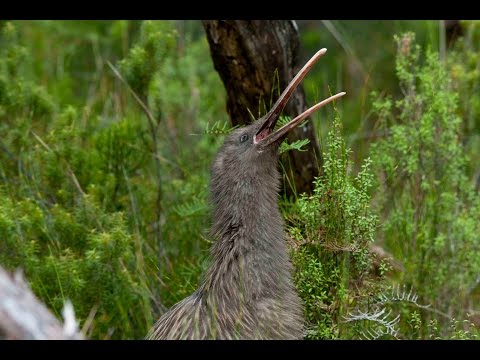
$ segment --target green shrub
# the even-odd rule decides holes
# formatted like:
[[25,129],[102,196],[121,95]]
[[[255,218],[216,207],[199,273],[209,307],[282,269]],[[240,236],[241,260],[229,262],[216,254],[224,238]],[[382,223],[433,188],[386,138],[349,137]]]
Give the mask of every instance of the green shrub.
[[340,119],[337,115],[326,141],[327,150],[324,154],[324,176],[316,179],[314,193],[311,197],[305,195],[289,207],[286,215],[289,223],[289,234],[291,238],[292,256],[295,269],[294,277],[296,285],[305,307],[305,315],[309,325],[308,338],[317,339],[347,338],[354,337],[353,329],[345,322],[345,318],[351,309],[367,301],[378,285],[374,283],[371,271],[373,256],[369,251],[369,246],[373,241],[376,228],[376,216],[369,211],[369,189],[372,183],[372,175],[369,169],[371,160],[366,160],[360,173],[353,177],[349,159],[349,151],[346,147],[341,131]]
[[378,237],[395,257],[403,262],[405,269],[398,280],[416,289],[421,303],[431,305],[433,309],[420,309],[415,316],[415,326],[410,322],[410,331],[405,331],[415,337],[428,337],[428,328],[423,325],[438,317],[438,326],[442,336],[449,336],[452,330],[448,328],[453,318],[464,320],[469,309],[467,305],[477,285],[480,266],[480,200],[466,174],[467,157],[463,149],[460,136],[462,121],[458,114],[458,94],[454,91],[450,77],[436,52],[427,49],[423,63],[420,48],[415,42],[413,34],[409,33],[395,38],[398,48],[396,70],[404,96],[397,101],[389,97],[376,99],[374,106],[378,119],[378,128],[385,136],[373,145],[373,162],[379,173],[379,187],[375,194],[382,225]]
[[469,159],[467,163],[468,175],[475,178],[477,189],[480,189],[480,154],[478,151],[480,144],[480,99],[477,95],[480,90],[480,46],[478,45],[480,40],[480,22],[478,21],[462,21],[463,35],[455,43],[447,58],[447,67],[451,81],[451,85],[454,91],[458,93],[458,101],[457,112],[462,119],[462,123],[460,127],[461,136],[461,140]]
[[[0,67],[0,146],[0,236],[0,264],[9,269],[22,267],[34,291],[59,317],[65,299],[72,301],[81,326],[90,323],[87,335],[93,338],[142,338],[163,310],[192,291],[202,270],[208,244],[202,237],[208,212],[207,197],[208,165],[220,139],[212,136],[193,136],[209,123],[212,113],[223,107],[223,97],[211,96],[221,80],[213,74],[206,39],[197,40],[184,54],[177,53],[179,39],[172,22],[144,22],[140,30],[137,46],[156,52],[149,47],[157,46],[159,55],[151,63],[159,61],[151,76],[151,82],[170,79],[161,86],[144,86],[145,98],[158,100],[172,88],[172,96],[187,96],[193,92],[204,94],[207,104],[200,100],[190,108],[167,102],[158,119],[159,147],[153,152],[153,141],[146,117],[123,83],[116,84],[115,73],[98,68],[96,63],[87,62],[87,70],[97,75],[78,84],[88,95],[85,102],[71,100],[72,91],[58,92],[64,86],[71,90],[79,68],[67,66],[62,73],[53,71],[47,66],[39,70],[32,68],[45,57],[53,62],[62,61],[72,49],[66,46],[63,53],[47,54],[36,48],[37,42],[64,41],[70,38],[76,25],[72,22],[57,32],[56,25],[47,22],[15,23],[8,22],[2,27]],[[109,25],[120,37],[113,37],[110,44],[102,36],[110,32],[103,22],[78,23],[78,30],[86,30],[81,35],[96,34],[79,39],[86,42],[101,42],[105,47],[96,55],[98,61],[105,61],[124,39],[126,25],[114,22]],[[34,61],[12,61],[5,53],[16,51],[25,58],[40,57]],[[141,80],[128,72],[130,53],[126,53],[125,77],[134,84]],[[163,194],[160,213],[156,203],[160,184]],[[194,80],[178,85],[174,80],[176,75]],[[154,241],[159,218],[162,242]],[[43,86],[38,78],[49,77],[48,86]],[[196,203],[196,212],[181,212]],[[204,59],[205,65],[193,67],[198,59]],[[24,41],[27,36],[36,38],[36,42]],[[169,60],[171,56],[180,59],[179,63]],[[30,33],[29,29],[37,27],[38,32]],[[199,121],[188,122],[192,115]]]

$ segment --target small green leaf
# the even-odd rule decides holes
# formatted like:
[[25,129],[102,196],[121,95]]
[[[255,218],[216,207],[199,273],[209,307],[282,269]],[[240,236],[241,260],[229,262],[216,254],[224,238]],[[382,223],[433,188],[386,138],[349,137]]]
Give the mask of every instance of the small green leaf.
[[303,151],[307,151],[308,150],[303,147],[310,143],[309,139],[301,139],[289,144],[286,140],[280,145],[279,153],[281,154],[288,151],[293,150]]

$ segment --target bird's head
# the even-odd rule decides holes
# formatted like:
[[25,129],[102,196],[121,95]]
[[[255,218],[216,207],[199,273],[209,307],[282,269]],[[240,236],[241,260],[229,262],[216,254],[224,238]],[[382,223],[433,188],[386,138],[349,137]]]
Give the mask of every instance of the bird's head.
[[318,103],[302,113],[277,130],[274,129],[282,111],[286,105],[289,99],[304,77],[320,57],[325,54],[327,50],[325,48],[318,51],[303,67],[289,84],[268,113],[251,124],[241,128],[236,129],[229,134],[218,154],[213,167],[213,173],[219,175],[241,173],[251,170],[271,169],[272,166],[276,166],[276,159],[278,155],[278,147],[289,131],[293,129],[303,122],[303,120],[322,107],[345,94],[345,92],[338,93]]

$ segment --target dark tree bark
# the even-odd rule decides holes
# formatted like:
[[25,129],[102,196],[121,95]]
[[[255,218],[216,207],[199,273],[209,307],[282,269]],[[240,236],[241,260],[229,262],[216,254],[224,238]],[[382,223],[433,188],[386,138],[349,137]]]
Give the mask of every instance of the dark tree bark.
[[[300,38],[294,21],[280,20],[261,20],[257,21],[231,20],[226,21],[210,20],[203,22],[209,44],[214,66],[221,78],[227,91],[227,110],[233,125],[245,125],[253,122],[252,113],[255,119],[265,114],[288,84],[304,64],[300,56]],[[290,142],[300,139],[308,138],[310,142],[305,152],[291,151],[284,155],[281,160],[298,193],[312,192],[314,178],[318,176],[321,163],[321,155],[316,139],[312,122],[308,122],[305,127],[295,129],[287,136]],[[307,109],[303,87],[300,85],[291,98],[283,113],[293,117]],[[288,194],[292,194],[291,187],[284,180],[284,190]]]
[[461,25],[459,20],[442,20],[445,22],[446,34],[447,46],[450,47],[459,37],[463,35],[463,29]]

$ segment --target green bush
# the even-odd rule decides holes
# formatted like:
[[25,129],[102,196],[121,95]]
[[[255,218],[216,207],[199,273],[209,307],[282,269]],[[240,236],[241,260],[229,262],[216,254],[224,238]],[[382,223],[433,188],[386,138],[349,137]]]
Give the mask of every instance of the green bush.
[[447,67],[454,91],[458,93],[458,102],[457,111],[462,119],[462,123],[460,127],[462,143],[470,160],[467,164],[468,175],[475,178],[477,189],[480,189],[480,171],[479,173],[480,155],[478,149],[480,145],[480,99],[477,95],[480,90],[480,46],[478,45],[480,40],[480,21],[461,21],[464,35],[456,41],[451,52],[447,58]]
[[[9,269],[22,267],[34,291],[59,317],[65,299],[71,299],[81,326],[88,325],[87,334],[93,338],[142,338],[163,310],[192,291],[202,270],[208,244],[201,236],[206,229],[208,162],[220,140],[214,136],[197,136],[210,121],[211,113],[223,107],[223,98],[212,95],[220,80],[213,75],[211,62],[194,68],[195,61],[209,57],[206,39],[199,39],[181,55],[178,51],[179,37],[172,22],[144,22],[140,29],[138,43],[131,49],[157,47],[164,50],[151,63],[159,61],[143,91],[153,108],[172,87],[172,98],[197,93],[197,103],[181,107],[179,101],[162,103],[162,111],[157,111],[158,148],[154,148],[152,135],[147,118],[127,88],[135,88],[135,76],[130,74],[132,52],[127,52],[121,67],[129,84],[122,83],[107,66],[87,62],[87,70],[97,75],[79,85],[91,89],[85,103],[68,101],[73,92],[58,93],[54,84],[73,87],[70,80],[79,77],[78,67],[67,67],[60,73],[45,69],[37,75],[33,66],[45,57],[55,62],[64,59],[69,48],[53,57],[40,51],[37,61],[19,62],[36,54],[35,43],[27,43],[25,37],[32,36],[39,42],[50,42],[52,37],[62,42],[74,35],[64,28],[56,34],[57,25],[46,22],[16,23],[7,22],[2,29],[0,67],[0,146],[0,220],[0,264]],[[111,53],[117,51],[125,36],[124,23],[112,22],[106,30],[103,22],[77,22],[78,30],[97,35],[81,41],[99,41],[105,46],[96,57],[104,64]],[[108,41],[97,36],[119,31],[121,35]],[[176,74],[193,80],[179,84],[174,81]],[[160,209],[156,207],[159,190],[163,193]],[[41,76],[49,77],[48,87],[41,84]],[[161,242],[156,241],[157,228],[161,231]],[[200,100],[199,93],[205,96],[206,104]],[[181,211],[195,206],[197,211]],[[76,22],[70,22],[68,28],[73,29]],[[40,31],[31,34],[32,26]]]
[[[404,96],[397,101],[389,97],[376,99],[374,107],[379,119],[378,129],[385,137],[373,145],[373,162],[379,173],[379,188],[375,193],[382,224],[378,237],[395,257],[403,262],[405,270],[397,280],[417,289],[421,303],[431,305],[433,309],[421,309],[416,315],[416,323],[425,324],[437,318],[442,336],[449,336],[452,331],[448,327],[453,319],[464,320],[469,312],[468,303],[477,285],[480,267],[480,199],[466,173],[467,157],[460,142],[462,120],[458,115],[458,94],[454,91],[450,77],[436,52],[427,49],[423,63],[420,48],[415,42],[413,34],[409,33],[395,38],[398,48],[396,70]],[[416,325],[414,337],[428,337],[428,327]]]
[[292,258],[296,270],[294,277],[299,294],[304,302],[306,318],[309,324],[308,338],[317,339],[348,338],[355,335],[344,319],[350,310],[368,300],[371,294],[378,285],[374,283],[371,269],[373,257],[369,250],[369,246],[373,241],[376,228],[376,217],[369,209],[369,189],[372,183],[372,175],[369,169],[371,160],[366,160],[361,171],[354,178],[348,158],[350,152],[346,147],[341,131],[340,119],[337,115],[327,139],[327,150],[324,154],[324,176],[316,180],[314,194],[310,196],[304,195],[288,208],[286,215],[289,222],[289,234],[291,238]]

